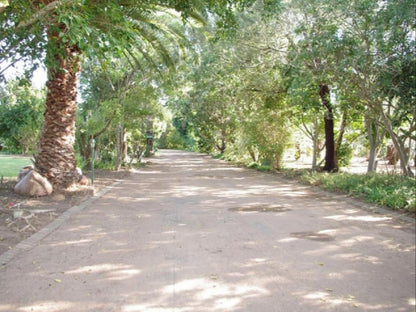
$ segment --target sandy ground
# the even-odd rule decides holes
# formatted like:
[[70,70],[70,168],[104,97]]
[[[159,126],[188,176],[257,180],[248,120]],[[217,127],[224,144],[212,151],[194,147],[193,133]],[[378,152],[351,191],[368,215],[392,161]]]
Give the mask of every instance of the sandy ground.
[[[95,175],[95,181],[94,186],[81,187],[75,190],[70,190],[63,192],[59,192],[47,197],[29,198],[17,195],[14,191],[14,187],[16,183],[16,179],[11,179],[3,181],[0,185],[0,254],[1,254],[12,248],[21,241],[29,237],[36,232],[55,219],[72,206],[77,205],[91,196],[93,192],[97,192],[120,179],[125,178],[129,173],[126,171],[113,172],[115,171],[96,170]],[[17,218],[14,211],[18,206],[22,211],[22,216]],[[90,173],[86,173],[90,178]]]
[[0,271],[0,311],[41,311],[46,312],[81,311],[205,312],[240,311],[254,312],[275,311],[415,311],[415,224],[411,221],[405,222],[394,215],[375,213],[362,208],[360,204],[341,195],[333,195],[291,182],[272,175],[233,166],[206,156],[176,151],[163,151],[150,165],[134,174],[101,197],[70,215],[66,220],[24,251],[16,254]]

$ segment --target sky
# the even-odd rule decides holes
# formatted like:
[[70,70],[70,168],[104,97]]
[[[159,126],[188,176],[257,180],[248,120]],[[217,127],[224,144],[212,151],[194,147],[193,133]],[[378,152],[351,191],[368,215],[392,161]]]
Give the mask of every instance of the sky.
[[40,89],[41,89],[45,86],[47,78],[47,74],[45,68],[41,67],[34,72],[32,79],[32,85],[37,88]]
[[[41,89],[45,86],[47,78],[47,74],[45,68],[41,66],[35,71],[34,71],[32,79],[32,85],[36,88]],[[24,71],[24,64],[22,63],[18,63],[13,67],[11,67],[4,72],[4,76],[7,80],[11,80],[19,76],[23,75]],[[1,67],[0,70],[1,72]]]

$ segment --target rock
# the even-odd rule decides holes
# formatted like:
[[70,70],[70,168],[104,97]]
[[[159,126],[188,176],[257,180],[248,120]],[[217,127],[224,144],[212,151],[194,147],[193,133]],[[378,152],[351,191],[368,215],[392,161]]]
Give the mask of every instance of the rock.
[[81,185],[88,185],[90,184],[90,180],[84,175],[82,175],[81,179],[77,182]]
[[17,180],[18,181],[22,180],[30,171],[34,170],[34,166],[32,165],[28,165],[26,166],[21,168],[18,175]]
[[51,194],[53,190],[51,183],[45,178],[35,171],[32,170],[24,176],[16,185],[14,189],[17,194],[25,196],[46,196]]
[[83,176],[83,173],[81,168],[77,167],[76,166],[77,181],[78,182],[80,182]]
[[65,195],[61,194],[58,193],[58,194],[53,195],[51,198],[52,200],[57,201],[64,201],[66,199]]

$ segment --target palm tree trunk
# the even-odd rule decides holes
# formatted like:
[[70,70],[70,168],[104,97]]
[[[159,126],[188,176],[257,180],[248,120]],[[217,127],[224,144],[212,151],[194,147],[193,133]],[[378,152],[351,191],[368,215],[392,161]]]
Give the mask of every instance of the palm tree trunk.
[[59,33],[64,33],[66,29],[65,24],[53,25],[54,31],[48,31],[48,44],[47,59],[49,63],[48,73],[47,92],[45,107],[44,120],[39,145],[39,153],[36,159],[35,165],[37,170],[44,176],[56,187],[67,187],[76,181],[76,163],[74,150],[76,106],[78,74],[80,70],[80,51],[77,46],[62,42],[59,37]]

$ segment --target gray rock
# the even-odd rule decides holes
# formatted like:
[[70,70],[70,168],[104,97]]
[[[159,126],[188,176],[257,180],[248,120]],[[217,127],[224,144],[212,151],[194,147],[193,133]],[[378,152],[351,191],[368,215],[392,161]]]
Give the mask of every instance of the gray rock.
[[28,165],[26,166],[21,168],[18,175],[17,180],[18,181],[22,180],[30,171],[34,170],[34,166],[32,165]]
[[90,185],[90,180],[84,175],[82,175],[81,179],[77,182],[81,185]]
[[53,188],[50,182],[44,177],[32,169],[31,171],[24,176],[16,185],[14,189],[17,194],[25,196],[45,196],[49,195],[53,192]]
[[78,177],[77,181],[79,182],[82,178],[83,177],[83,173],[81,168],[77,167],[76,169],[77,179]]

